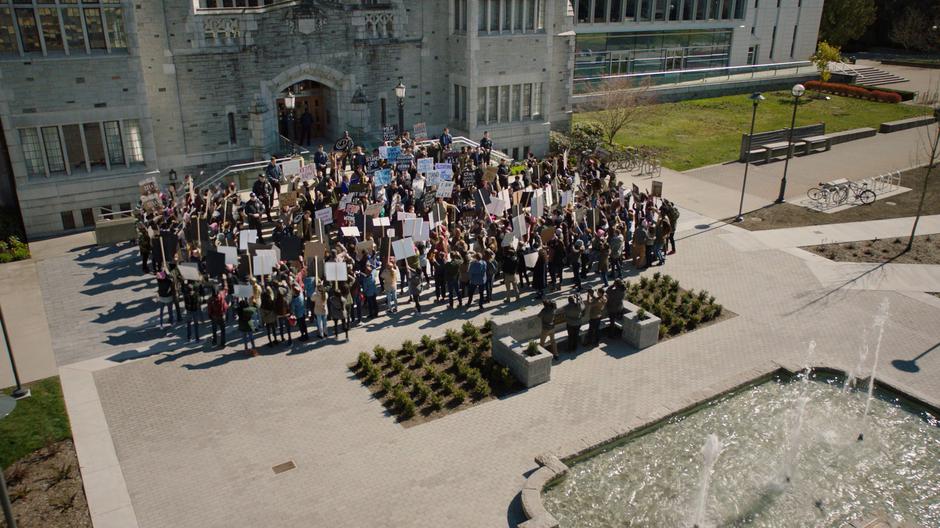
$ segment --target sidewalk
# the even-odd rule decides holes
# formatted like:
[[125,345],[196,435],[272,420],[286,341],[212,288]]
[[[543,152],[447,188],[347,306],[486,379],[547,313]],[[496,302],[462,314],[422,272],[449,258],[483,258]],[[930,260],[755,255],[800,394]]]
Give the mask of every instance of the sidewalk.
[[[728,233],[720,235],[723,240],[741,251],[792,248],[835,243],[909,236],[914,220],[913,216],[891,219],[823,225],[756,231],[749,231],[742,229],[735,229],[733,233]],[[940,215],[922,216],[918,226],[917,235],[940,234]]]

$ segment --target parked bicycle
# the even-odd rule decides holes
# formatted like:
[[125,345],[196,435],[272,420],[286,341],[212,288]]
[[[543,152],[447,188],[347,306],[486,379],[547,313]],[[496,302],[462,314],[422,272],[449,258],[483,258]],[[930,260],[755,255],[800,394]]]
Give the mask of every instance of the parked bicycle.
[[821,204],[828,205],[837,205],[845,200],[843,196],[843,188],[839,185],[834,185],[822,182],[819,182],[819,187],[810,188],[807,192],[807,196],[812,200]]
[[869,189],[867,183],[859,184],[851,181],[843,185],[844,192],[843,203],[848,197],[850,192],[856,202],[864,205],[868,205],[872,203],[876,200],[876,194],[873,190]]

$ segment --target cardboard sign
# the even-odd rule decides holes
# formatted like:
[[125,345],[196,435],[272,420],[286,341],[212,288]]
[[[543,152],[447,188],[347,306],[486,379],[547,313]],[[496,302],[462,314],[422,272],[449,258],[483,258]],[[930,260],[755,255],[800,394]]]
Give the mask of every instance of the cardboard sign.
[[302,181],[307,181],[312,180],[315,176],[316,172],[316,168],[314,164],[311,164],[302,166],[300,170],[299,175]]
[[527,268],[534,268],[538,260],[538,251],[532,252],[524,255],[524,261]]
[[253,295],[253,287],[249,284],[235,284],[233,294],[236,298],[245,299],[251,298]]
[[573,201],[573,191],[564,191],[561,195],[560,203],[563,208]]
[[181,263],[178,267],[181,275],[184,280],[192,281],[196,281],[201,280],[201,274],[196,263]]
[[541,231],[540,235],[543,245],[547,245],[550,240],[555,237],[556,229],[555,227],[547,227]]
[[315,217],[325,226],[333,223],[333,211],[331,207],[325,207],[315,212]]
[[439,171],[435,170],[426,172],[426,189],[437,186],[441,180]]
[[141,196],[141,206],[146,212],[151,213],[159,208],[161,204],[160,199],[158,194],[149,194],[151,195]]
[[436,197],[445,198],[450,198],[452,194],[454,183],[451,181],[441,181],[438,185],[436,193]]
[[347,274],[347,265],[343,262],[325,262],[325,277],[327,281],[345,281],[348,279]]
[[663,182],[654,180],[652,184],[651,196],[662,198],[662,192]]
[[206,264],[207,272],[210,277],[218,277],[225,273],[226,269],[226,263],[227,255],[223,253],[215,251],[211,251],[206,254]]
[[326,246],[321,242],[306,242],[304,245],[304,255],[306,259],[317,258],[323,258],[327,250]]
[[239,249],[244,251],[248,251],[248,244],[256,243],[257,239],[257,232],[254,230],[243,230],[239,232]]
[[435,169],[439,174],[441,180],[449,181],[453,180],[453,166],[449,163],[439,163],[435,165]]
[[371,238],[367,240],[361,241],[356,244],[355,248],[357,252],[361,252],[368,253],[375,249],[375,242]]
[[375,203],[367,206],[364,213],[368,216],[378,216],[381,212],[384,205],[383,203]]
[[498,168],[491,166],[487,166],[484,172],[484,180],[488,182],[493,182],[497,178],[498,174]]
[[159,188],[156,182],[155,177],[150,177],[140,181],[138,184],[140,192],[139,194],[142,196],[159,195]]
[[420,123],[415,123],[413,127],[413,136],[416,141],[422,141],[428,139],[426,123],[422,122]]
[[391,181],[391,169],[381,169],[374,172],[373,181],[376,187],[383,187],[389,185]]
[[416,164],[417,162],[417,171],[420,173],[426,173],[434,170],[434,160],[431,158],[418,158]]
[[417,255],[413,239],[410,237],[392,241],[392,249],[396,259],[403,260]]
[[350,226],[348,227],[342,227],[341,232],[344,237],[348,237],[357,238],[361,236],[361,232],[357,226]]
[[279,205],[284,206],[292,207],[296,207],[298,202],[298,193],[295,191],[291,191],[287,192],[281,192],[278,197]]

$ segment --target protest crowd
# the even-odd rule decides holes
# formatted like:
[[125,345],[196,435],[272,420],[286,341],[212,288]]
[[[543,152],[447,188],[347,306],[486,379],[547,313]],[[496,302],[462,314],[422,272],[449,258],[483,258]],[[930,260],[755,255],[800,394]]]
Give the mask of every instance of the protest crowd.
[[[485,134],[477,147],[456,147],[446,128],[437,140],[415,141],[406,133],[367,153],[346,134],[326,150],[321,144],[308,163],[291,167],[294,174],[284,174],[286,165],[273,158],[247,191],[234,182],[198,187],[188,175],[182,185],[159,189],[153,180],[142,182],[137,227],[142,270],[156,275],[160,327],[169,329],[185,321],[187,340],[199,341],[208,321],[214,346],[224,348],[231,331],[239,331],[245,352],[254,355],[263,330],[267,346],[331,337],[348,339],[350,328],[385,313],[393,317],[407,304],[419,315],[432,302],[452,310],[483,309],[494,300],[494,286],[501,280],[506,303],[520,300],[523,290],[532,290],[542,303],[543,343],[550,338],[552,354],[557,354],[551,322],[557,311],[552,297],[565,283],[574,287],[562,311],[569,322],[590,314],[587,344],[598,343],[601,317],[621,315],[625,287],[621,278],[631,270],[665,264],[666,255],[675,252],[676,206],[661,196],[661,186],[652,192],[624,186],[602,160],[585,153],[575,161],[566,153],[538,160],[533,154],[513,165],[494,153],[492,140]],[[578,324],[569,324],[569,347],[578,346]],[[586,288],[587,279],[604,286]]]

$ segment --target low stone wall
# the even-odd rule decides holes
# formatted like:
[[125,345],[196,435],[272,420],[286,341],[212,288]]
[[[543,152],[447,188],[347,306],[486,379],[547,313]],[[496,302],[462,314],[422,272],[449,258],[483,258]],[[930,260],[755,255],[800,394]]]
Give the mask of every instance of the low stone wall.
[[137,235],[136,228],[136,219],[131,217],[106,220],[97,219],[95,229],[95,236],[96,244],[100,246],[107,245],[111,245],[119,242],[130,241],[135,239]]
[[869,137],[873,137],[877,135],[877,131],[875,129],[868,127],[863,127],[844,131],[827,134],[830,140],[830,144],[834,145]]
[[499,363],[509,368],[513,375],[528,388],[550,381],[551,367],[553,357],[549,351],[539,345],[537,355],[530,356],[525,353],[531,340],[519,341],[511,336],[504,336],[497,339],[494,333],[492,351],[494,359]]
[[645,312],[644,317],[641,321],[638,317],[638,312],[639,308],[625,301],[624,304],[626,311],[622,321],[622,338],[630,345],[638,349],[643,349],[654,345],[658,342],[661,323],[661,319],[649,312]]
[[932,124],[937,119],[933,116],[920,116],[922,117],[917,117],[893,121],[882,123],[879,128],[879,133],[890,133]]

